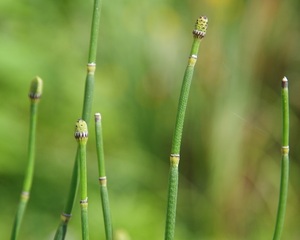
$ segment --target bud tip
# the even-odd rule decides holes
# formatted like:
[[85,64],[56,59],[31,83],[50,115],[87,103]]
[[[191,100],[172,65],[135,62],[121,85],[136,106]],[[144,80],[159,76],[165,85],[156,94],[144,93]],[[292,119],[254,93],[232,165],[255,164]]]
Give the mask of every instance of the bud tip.
[[42,94],[43,82],[41,78],[37,76],[31,81],[31,83],[29,93],[29,95],[30,99],[35,100],[39,99],[40,98]]
[[81,119],[79,119],[76,123],[75,127],[75,131],[74,135],[77,140],[87,139],[88,137],[88,129],[87,125],[85,121]]

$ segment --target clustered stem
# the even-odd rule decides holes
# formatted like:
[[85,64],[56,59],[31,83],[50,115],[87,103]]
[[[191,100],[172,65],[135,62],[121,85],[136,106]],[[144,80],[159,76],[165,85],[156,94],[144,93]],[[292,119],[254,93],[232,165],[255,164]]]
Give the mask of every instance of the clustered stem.
[[[96,68],[96,61],[98,40],[100,21],[102,0],[94,0],[93,13],[91,28],[90,41],[87,69],[87,74],[85,84],[85,88],[83,105],[82,114],[82,118],[88,125],[91,114],[92,104],[93,100],[94,82],[94,76]],[[55,235],[54,240],[64,240],[67,230],[68,223],[72,215],[73,208],[76,198],[78,187],[79,181],[78,174],[79,168],[78,164],[80,156],[78,146],[75,158],[68,197],[63,213],[61,215],[61,221],[58,227]]]
[[175,126],[172,144],[170,159],[169,185],[168,190],[168,196],[167,211],[165,231],[165,240],[173,240],[175,232],[176,210],[177,201],[178,185],[178,168],[180,157],[180,150],[183,128],[186,108],[188,100],[189,92],[192,80],[194,68],[195,64],[197,60],[198,51],[201,41],[205,35],[207,30],[208,20],[205,16],[200,16],[202,17],[198,18],[193,33],[194,40],[192,46],[188,63],[184,76],[179,101]]

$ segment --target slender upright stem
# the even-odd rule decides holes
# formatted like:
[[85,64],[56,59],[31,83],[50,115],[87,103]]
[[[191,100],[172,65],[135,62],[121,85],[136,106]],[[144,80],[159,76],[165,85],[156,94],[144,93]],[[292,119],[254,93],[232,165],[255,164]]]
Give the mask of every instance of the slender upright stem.
[[105,230],[106,236],[106,240],[112,240],[113,237],[112,228],[110,209],[108,193],[107,186],[107,179],[105,171],[104,153],[103,146],[102,128],[101,117],[100,113],[96,113],[95,116],[95,124],[96,140],[96,144],[98,160],[99,183],[100,185],[100,192],[102,203],[103,216],[104,220]]
[[[87,71],[85,86],[83,106],[82,113],[82,119],[88,124],[90,119],[93,99],[94,81],[94,76],[96,68],[96,61],[98,40],[100,21],[102,0],[94,0],[93,14],[92,21],[90,38],[90,42],[88,58]],[[61,240],[65,239],[68,223],[72,215],[72,212],[76,197],[79,181],[78,176],[79,148],[78,146],[73,169],[70,187],[67,202],[64,209],[63,213],[61,215],[61,221],[54,238],[56,240]]]
[[165,240],[173,240],[175,232],[176,210],[177,201],[178,183],[178,168],[180,157],[180,150],[182,135],[184,121],[186,108],[188,100],[188,97],[192,79],[195,64],[197,59],[198,51],[202,38],[205,36],[208,24],[208,20],[206,16],[202,16],[197,19],[193,32],[193,36],[194,40],[192,46],[189,58],[187,67],[184,75],[178,107],[175,127],[172,144],[170,159],[169,185],[168,192],[168,198],[167,211],[165,231]]
[[20,227],[29,198],[33,179],[34,172],[35,158],[35,139],[36,133],[37,113],[39,100],[42,94],[42,81],[38,76],[32,80],[29,94],[30,102],[31,102],[30,109],[30,126],[29,130],[28,151],[28,163],[22,190],[19,204],[13,227],[11,238],[12,240],[17,239],[19,232]]
[[281,239],[282,232],[284,223],[286,208],[288,192],[289,165],[289,108],[288,85],[288,80],[285,76],[282,80],[282,137],[282,151],[281,170],[280,191],[279,195],[279,199],[275,229],[274,233],[273,240],[277,240]]
[[87,69],[87,73],[85,89],[85,95],[84,99],[82,115],[82,119],[86,121],[88,125],[91,116],[91,112],[93,96],[94,80],[94,75],[96,68],[96,60],[97,52],[98,40],[99,32],[100,20],[101,12],[102,0],[94,0],[93,16],[91,29],[90,42],[88,61]]
[[81,210],[82,235],[82,239],[84,240],[88,240],[89,238],[88,223],[88,205],[87,184],[87,179],[86,158],[86,145],[88,138],[88,129],[87,125],[85,121],[80,119],[76,122],[75,133],[75,137],[78,142],[79,152],[79,158],[80,186],[80,192],[81,198],[80,202]]

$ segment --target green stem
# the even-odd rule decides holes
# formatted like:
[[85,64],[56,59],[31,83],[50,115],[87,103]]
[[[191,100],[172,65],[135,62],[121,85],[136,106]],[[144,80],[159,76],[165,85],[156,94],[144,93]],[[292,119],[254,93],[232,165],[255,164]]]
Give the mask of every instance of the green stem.
[[28,146],[28,163],[26,172],[23,185],[22,191],[18,208],[14,223],[12,232],[11,239],[17,239],[19,232],[20,227],[26,208],[28,200],[29,200],[30,192],[32,184],[34,172],[35,158],[35,139],[36,133],[37,113],[39,100],[41,96],[42,92],[42,81],[38,76],[32,80],[29,95],[31,101],[30,110],[30,122]]
[[102,127],[101,120],[101,116],[98,112],[95,115],[95,124],[96,140],[96,144],[98,160],[99,181],[100,187],[100,193],[101,197],[103,214],[105,229],[106,236],[106,240],[111,240],[113,239],[112,226],[110,210],[109,199],[107,187],[107,180],[105,170],[104,153],[103,146]]
[[81,196],[80,204],[81,208],[81,213],[82,233],[82,239],[84,240],[88,240],[89,238],[88,223],[88,205],[87,184],[87,179],[86,158],[86,145],[88,138],[88,128],[86,122],[83,120],[78,120],[76,124],[75,133],[75,138],[77,139],[79,148],[79,156],[80,154],[79,163],[80,180]]
[[84,102],[83,106],[82,119],[86,121],[88,125],[90,118],[91,114],[92,102],[93,98],[94,80],[94,75],[96,68],[96,62],[97,50],[99,31],[100,21],[101,11],[102,1],[100,0],[94,0],[93,16],[91,29],[90,42],[89,53],[87,69],[87,73],[85,89],[85,93]]
[[92,23],[91,27],[90,42],[89,53],[88,62],[91,63],[95,63],[96,61],[97,50],[98,42],[99,31],[100,23],[101,12],[102,0],[94,0],[93,15]]
[[194,67],[197,60],[198,51],[201,41],[206,33],[208,20],[205,16],[201,16],[203,17],[198,18],[193,33],[194,40],[192,46],[188,63],[184,76],[179,101],[176,120],[175,127],[172,144],[170,160],[169,184],[168,193],[168,198],[167,211],[165,231],[165,240],[170,240],[174,239],[175,230],[176,214],[177,197],[178,189],[178,168],[180,156],[180,150],[184,121],[186,108],[188,100],[189,92],[193,75]]
[[287,202],[288,190],[289,166],[289,108],[288,85],[288,81],[285,76],[282,80],[282,111],[283,115],[282,128],[282,151],[281,172],[280,189],[278,206],[276,222],[273,240],[277,240],[281,239],[285,216]]
[[[89,123],[89,118],[90,120],[93,99],[94,81],[94,76],[96,68],[96,64],[97,48],[99,31],[102,0],[94,0],[93,13],[90,40],[87,69],[87,74],[85,84],[84,99],[83,104],[82,115],[82,119]],[[79,182],[78,177],[79,148],[78,146],[74,163],[72,175],[68,197],[66,205],[64,211],[61,215],[61,220],[54,238],[56,240],[61,240],[65,239],[68,223],[69,222],[75,201]]]

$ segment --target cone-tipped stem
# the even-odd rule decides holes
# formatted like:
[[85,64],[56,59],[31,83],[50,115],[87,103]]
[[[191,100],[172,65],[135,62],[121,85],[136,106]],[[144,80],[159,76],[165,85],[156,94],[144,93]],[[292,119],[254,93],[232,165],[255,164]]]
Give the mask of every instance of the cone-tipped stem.
[[88,222],[88,204],[87,183],[87,179],[86,158],[86,145],[88,138],[88,128],[86,122],[83,120],[79,119],[76,123],[74,136],[78,143],[80,159],[79,160],[80,183],[80,192],[81,198],[80,203],[81,209],[81,213],[82,235],[82,239],[85,240],[89,239]]
[[179,100],[177,114],[175,127],[172,144],[172,148],[171,153],[174,154],[180,154],[180,148],[182,136],[184,121],[185,113],[188,100],[189,92],[192,80],[194,69],[196,62],[200,44],[206,33],[207,28],[208,24],[208,20],[206,16],[201,16],[203,17],[198,18],[193,32],[194,40],[191,49],[187,67],[184,75],[182,85],[181,92]]
[[273,240],[277,240],[281,239],[285,216],[287,202],[288,190],[289,168],[289,108],[288,85],[288,80],[285,76],[282,80],[282,137],[282,143],[281,174],[280,187],[279,200],[277,214],[275,229],[274,233]]
[[[87,70],[87,74],[85,84],[84,96],[82,112],[82,118],[88,125],[91,114],[92,104],[93,100],[94,82],[94,76],[96,68],[96,61],[98,40],[100,21],[102,0],[94,0],[93,10],[93,14],[91,27],[90,42],[88,58]],[[63,240],[65,237],[69,220],[64,222],[65,218],[64,215],[72,216],[71,215],[76,197],[78,186],[78,172],[79,152],[79,148],[78,146],[73,168],[72,177],[67,202],[65,206],[64,211],[61,216],[61,221],[54,238],[56,240]]]
[[40,99],[42,95],[43,83],[42,79],[39,77],[37,76],[32,80],[29,92],[29,97],[32,101],[37,100],[39,100]]
[[38,103],[40,98],[42,94],[42,87],[43,83],[40,77],[35,77],[32,81],[30,87],[29,93],[30,103],[31,101],[30,108],[30,125],[29,129],[28,150],[28,162],[24,180],[18,208],[13,227],[11,238],[13,240],[17,239],[22,220],[24,215],[29,198],[33,179],[35,162],[35,145],[36,129],[37,119]]
[[206,16],[202,16],[197,19],[193,33],[193,43],[191,49],[187,67],[184,75],[182,85],[181,92],[179,100],[176,120],[172,144],[170,159],[169,185],[168,190],[168,199],[166,220],[165,233],[165,240],[173,240],[175,232],[176,212],[177,199],[178,187],[178,168],[180,157],[180,149],[183,129],[185,114],[186,109],[188,100],[189,92],[192,80],[194,68],[195,64],[196,64],[198,52],[201,41],[206,34],[208,24],[208,20]]
[[101,117],[100,113],[96,113],[95,116],[95,125],[96,139],[96,143],[98,162],[99,179],[100,189],[100,194],[102,203],[102,207],[104,222],[105,231],[106,235],[106,240],[112,240],[113,236],[112,231],[112,226],[109,201],[107,186],[107,180],[105,170],[104,153],[102,131],[102,126]]

